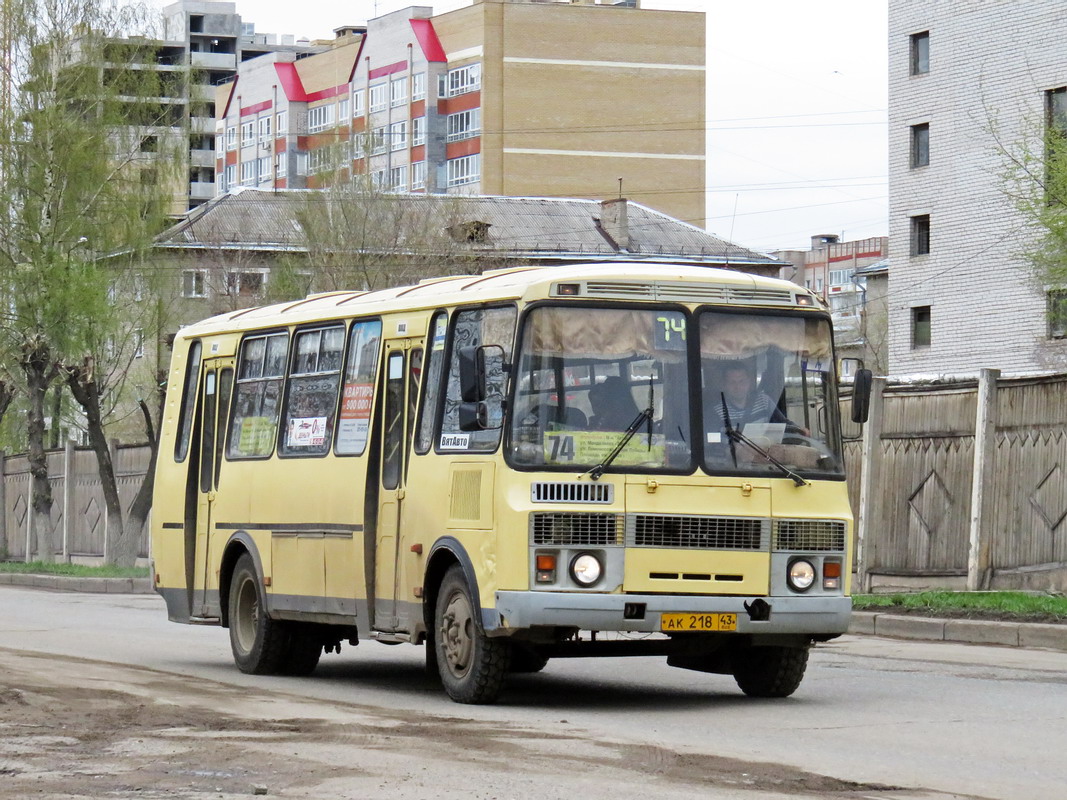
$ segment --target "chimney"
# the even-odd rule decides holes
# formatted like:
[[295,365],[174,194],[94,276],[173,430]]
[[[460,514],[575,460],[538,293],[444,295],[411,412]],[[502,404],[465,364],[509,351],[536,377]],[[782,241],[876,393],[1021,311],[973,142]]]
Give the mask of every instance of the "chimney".
[[601,201],[601,225],[603,233],[610,237],[617,249],[621,251],[627,251],[631,250],[628,226],[628,201],[624,198],[613,199]]

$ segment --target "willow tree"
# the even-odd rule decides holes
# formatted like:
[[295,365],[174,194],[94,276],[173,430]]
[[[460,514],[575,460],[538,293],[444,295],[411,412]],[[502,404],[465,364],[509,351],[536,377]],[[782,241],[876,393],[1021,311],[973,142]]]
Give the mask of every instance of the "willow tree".
[[[94,349],[121,334],[128,305],[108,295],[119,271],[135,268],[172,204],[172,172],[181,161],[173,155],[180,110],[165,98],[173,95],[173,73],[153,69],[156,50],[144,9],[93,0],[3,0],[9,102],[0,111],[0,196],[5,212],[0,219],[0,288],[5,294],[5,320],[0,332],[0,354],[21,379],[27,407],[26,433],[31,475],[31,528],[38,558],[54,560],[50,493],[45,452],[46,396],[54,383],[64,377],[64,366],[98,359]],[[121,507],[108,501],[108,529],[121,531]],[[89,431],[94,449],[103,441],[103,430]],[[143,35],[119,42],[103,32]]]

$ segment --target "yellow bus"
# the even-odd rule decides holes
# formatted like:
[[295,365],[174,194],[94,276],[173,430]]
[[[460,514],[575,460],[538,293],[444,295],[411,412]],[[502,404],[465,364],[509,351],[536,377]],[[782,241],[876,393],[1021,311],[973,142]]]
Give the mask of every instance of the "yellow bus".
[[[826,309],[810,291],[787,282],[724,270],[657,263],[508,268],[370,292],[339,292],[224,314],[181,329],[175,338],[161,436],[151,528],[155,583],[173,621],[228,626],[235,663],[245,673],[309,674],[322,656],[361,639],[425,645],[427,666],[457,702],[492,703],[511,672],[540,670],[552,657],[657,655],[673,666],[732,676],[748,696],[788,696],[800,685],[811,645],[843,634],[849,624],[852,522],[845,482],[831,323]],[[855,392],[854,419],[865,415],[862,380]]]

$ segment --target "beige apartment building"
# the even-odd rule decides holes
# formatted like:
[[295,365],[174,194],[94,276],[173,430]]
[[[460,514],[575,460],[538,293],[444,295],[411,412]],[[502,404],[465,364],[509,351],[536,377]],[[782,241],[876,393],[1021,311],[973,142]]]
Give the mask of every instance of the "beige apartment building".
[[608,198],[622,196],[702,228],[705,222],[705,38],[703,13],[641,9],[633,0],[617,3],[478,0],[470,6],[436,16],[430,7],[414,6],[370,20],[366,26],[340,27],[329,51],[305,57],[275,52],[239,64],[236,80],[220,87],[216,99],[218,193],[243,185],[264,188],[315,188],[337,174],[337,163],[391,191],[520,196]]

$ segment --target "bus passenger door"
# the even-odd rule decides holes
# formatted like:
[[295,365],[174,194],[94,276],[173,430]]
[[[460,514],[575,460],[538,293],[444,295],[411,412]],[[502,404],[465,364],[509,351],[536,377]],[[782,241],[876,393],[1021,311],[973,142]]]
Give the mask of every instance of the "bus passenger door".
[[384,397],[381,444],[381,459],[376,551],[374,629],[393,632],[397,625],[398,553],[403,525],[403,507],[406,490],[406,465],[411,448],[415,409],[421,372],[423,343],[420,338],[386,341],[384,353]]
[[212,541],[213,514],[221,466],[230,393],[232,387],[234,359],[230,358],[204,360],[197,425],[200,435],[193,455],[197,458],[196,545],[193,615],[198,616],[217,616],[220,612],[216,569],[212,568],[212,546],[219,546]]

